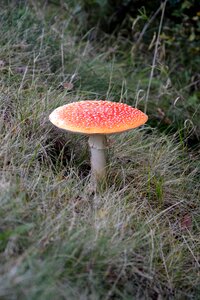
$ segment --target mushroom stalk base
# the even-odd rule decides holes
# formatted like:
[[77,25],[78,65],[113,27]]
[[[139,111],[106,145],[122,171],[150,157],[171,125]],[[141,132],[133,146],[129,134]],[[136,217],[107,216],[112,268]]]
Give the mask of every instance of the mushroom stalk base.
[[95,183],[98,184],[102,183],[105,181],[106,177],[106,152],[107,140],[105,135],[98,134],[94,134],[89,137],[89,143],[91,154],[91,166],[92,174],[95,180]]

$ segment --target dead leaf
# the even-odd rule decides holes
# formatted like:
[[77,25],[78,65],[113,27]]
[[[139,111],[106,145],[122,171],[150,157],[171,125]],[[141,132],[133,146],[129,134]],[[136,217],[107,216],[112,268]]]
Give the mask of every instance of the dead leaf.
[[12,46],[14,49],[18,49],[23,50],[28,48],[30,46],[28,44],[21,42],[22,43],[12,45]]
[[99,209],[97,212],[97,217],[101,219],[105,217],[108,213],[105,209]]
[[5,65],[5,61],[4,60],[0,60],[0,68],[3,68]]
[[64,89],[68,90],[68,91],[72,90],[74,86],[73,83],[69,82],[64,82],[62,85]]
[[20,66],[22,67],[18,67],[15,69],[16,73],[24,74],[27,70],[29,68],[26,66]]
[[164,123],[168,125],[172,124],[172,121],[167,117],[165,117],[163,121]]
[[190,230],[192,227],[192,219],[190,215],[188,214],[187,214],[183,216],[180,222],[181,231],[182,230]]
[[159,119],[163,121],[162,122],[168,125],[170,125],[172,122],[166,115],[164,111],[160,108],[157,108],[157,111]]
[[165,117],[165,113],[161,108],[157,108],[158,115],[160,118],[164,118]]

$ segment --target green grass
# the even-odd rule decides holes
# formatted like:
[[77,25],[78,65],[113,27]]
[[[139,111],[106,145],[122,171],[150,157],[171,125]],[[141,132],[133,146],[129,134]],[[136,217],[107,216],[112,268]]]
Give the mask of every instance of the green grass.
[[[1,5],[1,60],[5,63],[1,70],[0,89],[1,105],[0,136],[0,299],[54,300],[59,299],[199,299],[200,287],[199,275],[200,231],[199,156],[198,150],[188,152],[185,140],[188,136],[183,128],[176,131],[177,126],[172,118],[173,134],[150,127],[158,118],[155,112],[157,107],[171,111],[171,115],[176,119],[176,114],[169,104],[169,99],[177,95],[177,86],[172,86],[170,91],[163,90],[166,78],[158,74],[152,84],[151,96],[148,103],[148,112],[151,120],[146,126],[130,132],[109,137],[108,165],[108,185],[106,190],[100,194],[92,193],[90,187],[90,167],[87,137],[60,131],[50,124],[48,116],[53,109],[62,104],[82,99],[97,99],[106,98],[134,105],[139,101],[139,107],[143,107],[144,102],[140,100],[148,84],[149,68],[147,54],[144,62],[140,56],[133,59],[129,53],[125,52],[125,41],[121,38],[117,41],[112,37],[103,36],[101,41],[91,41],[83,35],[73,7],[69,6],[69,10],[61,10],[56,6],[50,5],[39,12],[36,5],[13,4]],[[73,82],[74,88],[70,91],[60,88],[61,82]],[[181,112],[189,113],[181,106]],[[114,54],[113,47],[119,47]]]

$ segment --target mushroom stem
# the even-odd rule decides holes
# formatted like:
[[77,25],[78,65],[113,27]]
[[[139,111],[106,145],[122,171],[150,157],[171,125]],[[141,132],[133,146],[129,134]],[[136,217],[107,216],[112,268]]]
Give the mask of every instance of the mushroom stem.
[[105,180],[106,176],[106,152],[107,140],[105,135],[99,134],[91,134],[89,138],[89,145],[91,153],[91,166],[92,174],[94,177],[96,184],[102,182],[102,180]]

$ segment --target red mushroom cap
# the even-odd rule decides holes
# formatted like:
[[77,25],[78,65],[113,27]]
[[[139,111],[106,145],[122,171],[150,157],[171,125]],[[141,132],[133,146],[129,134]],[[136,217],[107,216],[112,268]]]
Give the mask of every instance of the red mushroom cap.
[[50,114],[49,119],[54,125],[58,127],[69,131],[82,133],[89,134],[109,134],[121,132],[126,131],[144,124],[148,120],[148,116],[141,111],[126,104],[113,102],[109,101],[95,100],[87,100],[85,101],[75,102],[57,108]]

